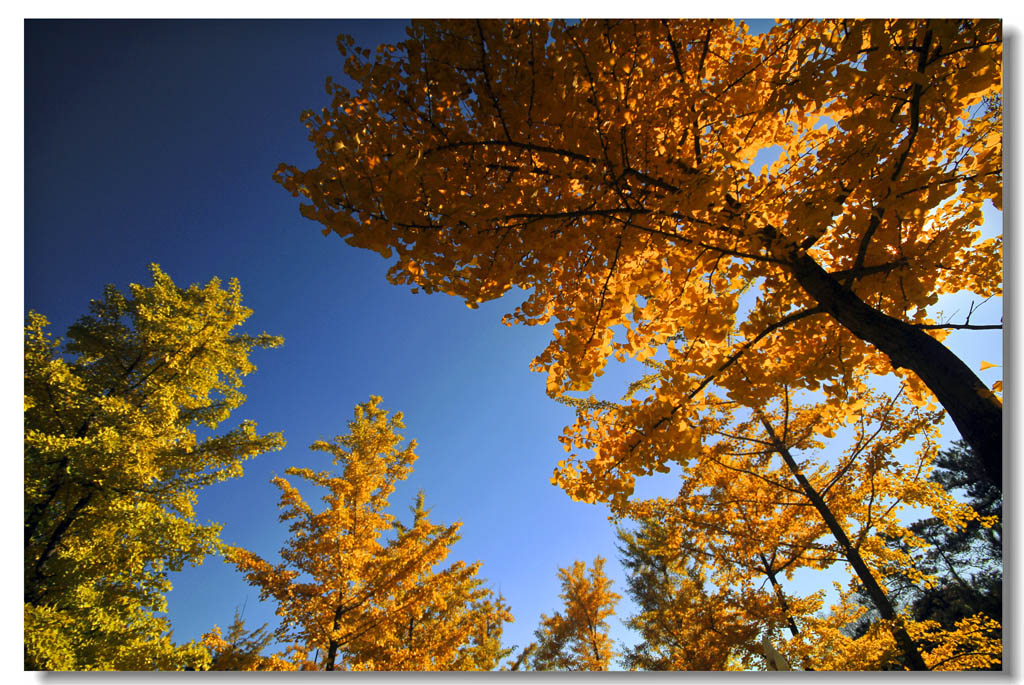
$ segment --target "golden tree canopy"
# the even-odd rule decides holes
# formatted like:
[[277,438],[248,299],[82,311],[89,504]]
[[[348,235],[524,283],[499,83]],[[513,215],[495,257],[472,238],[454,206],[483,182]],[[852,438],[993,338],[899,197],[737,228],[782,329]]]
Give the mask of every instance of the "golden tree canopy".
[[[843,398],[851,372],[898,373],[935,395],[980,457],[994,483],[1001,479],[1001,402],[940,340],[950,325],[932,320],[929,309],[943,293],[967,290],[983,297],[1001,294],[1001,239],[979,240],[983,203],[1001,208],[1001,23],[996,20],[831,20],[782,22],[758,36],[730,20],[669,20],[413,22],[407,41],[370,52],[338,39],[355,92],[329,80],[330,106],[304,116],[320,163],[310,170],[282,164],[276,178],[304,200],[302,213],[349,242],[393,259],[391,282],[461,296],[470,307],[520,286],[529,296],[505,321],[554,324],[554,337],[534,365],[547,373],[550,395],[587,389],[611,358],[664,359],[668,369],[652,395],[639,401],[629,424],[606,427],[610,434],[635,433],[651,443],[699,441],[692,424],[702,409],[702,391],[712,383],[746,406],[757,406],[778,380]],[[780,150],[778,162],[757,168],[754,155],[768,148]],[[740,296],[754,283],[757,295],[749,309]],[[610,447],[594,461],[627,457]],[[740,357],[751,362],[742,374],[735,363]]]

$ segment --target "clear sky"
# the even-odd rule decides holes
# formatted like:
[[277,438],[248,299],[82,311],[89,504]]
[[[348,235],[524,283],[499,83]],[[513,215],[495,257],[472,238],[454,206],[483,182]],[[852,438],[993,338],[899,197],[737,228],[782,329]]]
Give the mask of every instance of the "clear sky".
[[[306,449],[312,441],[344,433],[354,405],[380,394],[386,408],[405,412],[406,435],[420,444],[415,471],[391,499],[402,516],[420,488],[436,522],[463,521],[463,539],[453,548],[456,558],[483,561],[482,575],[506,597],[517,620],[505,632],[505,644],[528,644],[541,614],[559,609],[557,567],[603,555],[618,592],[625,590],[605,507],[574,502],[548,481],[555,463],[565,455],[555,437],[574,419],[571,410],[546,398],[543,376],[529,372],[528,363],[548,343],[548,328],[503,327],[499,318],[517,304],[513,294],[470,311],[460,300],[442,295],[415,295],[385,282],[386,260],[350,247],[299,215],[298,202],[270,178],[278,163],[314,164],[299,113],[326,104],[325,76],[342,80],[342,59],[334,48],[337,33],[350,33],[366,48],[403,39],[405,21],[285,21],[30,21],[25,23],[25,307],[45,314],[59,336],[111,282],[123,289],[131,282],[149,284],[147,265],[156,261],[179,285],[237,276],[252,315],[246,330],[284,336],[284,348],[254,354],[259,370],[246,379],[247,402],[231,420],[254,419],[263,431],[283,431],[288,448],[246,462],[245,476],[200,493],[198,518],[224,523],[223,538],[275,561],[287,529],[277,521],[277,490],[268,480],[290,466],[326,468],[326,456]],[[236,608],[245,605],[246,625],[276,624],[272,606],[257,602],[258,591],[221,560],[211,557],[203,566],[174,575],[169,612],[177,641],[193,640],[216,624],[227,627]],[[975,370],[983,360],[1001,364],[999,333],[955,333],[948,340]],[[973,321],[992,323],[1001,316],[1001,302],[992,302]],[[675,484],[662,480],[644,491],[668,493]],[[601,387],[621,386],[623,375],[610,372]],[[617,614],[625,619],[632,607],[624,598]],[[616,621],[614,636],[634,640]],[[999,369],[980,374],[987,383],[999,377]],[[989,232],[1001,231],[995,214]]]

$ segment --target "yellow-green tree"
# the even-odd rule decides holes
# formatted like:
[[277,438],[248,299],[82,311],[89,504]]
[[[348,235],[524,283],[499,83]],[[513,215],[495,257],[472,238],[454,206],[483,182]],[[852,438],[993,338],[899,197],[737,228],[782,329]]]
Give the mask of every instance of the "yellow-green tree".
[[[25,331],[25,483],[24,540],[25,666],[29,669],[66,670],[119,669],[124,670],[169,669],[201,666],[207,654],[199,645],[175,646],[170,640],[165,597],[170,588],[167,574],[219,550],[219,526],[198,524],[193,509],[199,488],[242,474],[242,461],[285,444],[280,434],[259,435],[250,420],[227,432],[212,432],[243,402],[242,377],[256,369],[248,358],[253,349],[277,347],[282,339],[264,334],[253,336],[235,331],[249,316],[236,279],[225,290],[217,278],[202,287],[179,288],[158,266],[152,265],[153,286],[131,285],[127,296],[111,286],[68,331],[66,343],[50,338],[44,316],[30,311]],[[200,430],[214,433],[202,439],[196,434]]]
[[422,493],[416,498],[411,525],[402,524],[386,511],[396,484],[408,477],[417,458],[413,439],[402,447],[402,413],[389,414],[379,406],[381,398],[375,396],[355,408],[348,434],[312,444],[311,449],[328,453],[341,473],[290,467],[285,473],[327,490],[324,509],[317,513],[287,479],[275,478],[273,482],[281,489],[281,521],[290,521],[291,537],[281,551],[282,562],[275,565],[246,550],[233,547],[228,557],[260,591],[260,597],[276,600],[281,623],[276,636],[297,646],[295,662],[302,669],[393,670],[490,670],[504,654],[499,643],[503,624],[513,619],[501,598],[496,598],[477,576],[480,562],[468,565],[460,560],[438,570],[458,538],[459,522],[446,527],[430,522]]
[[535,632],[536,641],[525,648],[515,667],[522,665],[537,670],[607,671],[611,660],[616,655],[609,631],[608,620],[621,596],[611,591],[612,582],[603,572],[605,560],[598,555],[588,573],[585,562],[575,561],[572,567],[559,569],[558,573],[562,586],[563,611],[550,616],[542,615],[540,625]]
[[[698,441],[689,425],[704,409],[702,390],[713,383],[750,408],[760,405],[763,383],[749,384],[735,362],[763,352],[757,375],[809,389],[845,384],[845,369],[899,375],[938,398],[994,483],[1001,483],[1002,405],[996,394],[941,342],[950,328],[1001,328],[998,323],[935,321],[934,306],[941,295],[966,289],[982,298],[1001,295],[1002,239],[980,239],[983,203],[1001,207],[1001,23],[997,20],[785,20],[758,36],[732,20],[499,21],[414,21],[406,41],[371,52],[338,40],[355,92],[329,81],[330,105],[304,116],[319,163],[309,170],[282,164],[276,178],[304,201],[301,213],[350,243],[395,259],[388,278],[395,283],[463,297],[471,308],[519,286],[530,296],[506,321],[554,325],[554,337],[534,366],[546,372],[551,396],[588,388],[610,358],[664,358],[670,370],[625,426],[608,426],[609,433],[670,433],[680,440]],[[650,467],[647,457],[608,448],[595,460],[620,459],[637,475]],[[761,166],[755,155],[769,149],[780,152],[777,162]],[[759,293],[751,307],[741,296],[752,282]]]

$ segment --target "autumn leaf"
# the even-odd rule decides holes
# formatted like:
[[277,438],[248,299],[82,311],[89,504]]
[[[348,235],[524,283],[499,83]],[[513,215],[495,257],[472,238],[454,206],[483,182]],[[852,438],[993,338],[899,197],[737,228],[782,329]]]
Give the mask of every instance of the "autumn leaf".
[[[504,321],[530,325],[552,322],[554,335],[532,366],[546,375],[551,397],[588,390],[611,358],[661,359],[669,368],[656,392],[629,420],[650,430],[628,460],[640,470],[655,467],[664,430],[684,434],[703,390],[713,385],[748,409],[760,406],[767,385],[784,382],[811,390],[827,385],[847,393],[847,378],[867,373],[911,375],[944,407],[995,483],[1001,482],[1002,402],[939,340],[949,329],[931,322],[928,310],[942,294],[966,290],[983,297],[1002,295],[1002,240],[975,242],[985,201],[1002,206],[1001,23],[997,20],[785,20],[757,36],[730,20],[556,21],[454,20],[413,22],[408,40],[370,56],[350,55],[344,70],[359,86],[357,98],[335,83],[329,106],[305,119],[320,164],[310,169],[281,164],[275,178],[292,194],[305,197],[301,212],[351,244],[393,259],[387,278],[396,284],[459,296],[472,308],[517,286],[528,296]],[[755,152],[780,148],[778,163],[754,169]],[[608,430],[607,453],[619,451],[624,428]],[[740,296],[753,283],[758,294],[750,307],[740,305]],[[750,382],[738,372],[740,360],[751,370]],[[611,341],[618,326],[626,342]]]

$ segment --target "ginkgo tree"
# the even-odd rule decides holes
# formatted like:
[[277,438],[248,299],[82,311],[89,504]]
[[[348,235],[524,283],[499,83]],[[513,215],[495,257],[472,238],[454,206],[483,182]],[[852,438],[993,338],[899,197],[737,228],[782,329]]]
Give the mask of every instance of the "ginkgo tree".
[[536,670],[608,671],[611,660],[616,654],[609,632],[609,621],[621,596],[611,590],[612,582],[604,572],[604,558],[597,556],[588,572],[584,561],[575,561],[572,567],[559,569],[558,574],[562,588],[563,611],[555,612],[552,616],[542,615],[540,625],[535,632],[536,641],[524,648],[513,665],[515,671],[523,667]]
[[[676,498],[626,502],[617,510],[640,525],[638,533],[625,538],[633,560],[655,559],[693,593],[698,578],[700,597],[717,592],[719,601],[727,604],[731,632],[720,627],[673,649],[661,630],[647,622],[666,619],[665,611],[646,611],[632,621],[652,636],[653,653],[680,668],[693,661],[692,646],[710,639],[715,644],[720,664],[738,648],[751,652],[751,630],[788,631],[788,660],[818,670],[874,668],[893,651],[910,669],[966,668],[998,661],[1000,641],[991,637],[992,618],[975,614],[970,629],[917,625],[890,600],[883,581],[897,575],[907,583],[927,587],[932,581],[919,570],[911,552],[927,544],[902,521],[901,510],[915,506],[933,512],[937,523],[955,530],[973,522],[989,527],[995,522],[956,500],[927,475],[938,451],[938,425],[942,413],[922,411],[901,394],[889,397],[864,388],[842,405],[806,398],[782,386],[763,406],[748,412],[732,402],[710,397],[719,407],[715,415],[705,415],[702,427],[708,443],[681,464],[681,486]],[[838,630],[856,619],[859,610],[848,591],[826,621],[816,617],[822,598],[793,596],[782,589],[796,571],[834,569],[838,563],[849,570],[854,587],[862,587],[881,620],[859,641],[846,639]],[[670,575],[667,595],[657,605],[688,626],[705,625],[717,615],[690,597],[674,597]],[[745,643],[730,644],[730,635],[745,635]],[[929,634],[928,650],[914,635]],[[650,654],[647,647],[632,652],[642,659]],[[831,442],[848,445],[842,450],[828,450]]]
[[292,482],[279,476],[272,481],[280,490],[281,520],[288,522],[292,536],[281,551],[282,561],[276,565],[241,547],[230,548],[227,557],[260,592],[260,598],[276,601],[281,622],[275,636],[293,646],[292,664],[301,670],[491,670],[509,653],[500,645],[503,626],[514,619],[502,597],[496,597],[477,575],[481,564],[457,561],[439,569],[458,537],[459,523],[447,526],[431,523],[422,493],[415,499],[411,524],[404,524],[388,512],[389,498],[398,483],[408,477],[417,458],[414,439],[403,445],[401,412],[391,413],[380,407],[381,397],[374,396],[356,407],[347,434],[312,444],[311,450],[327,453],[340,472],[289,467],[285,473],[325,490],[323,511],[315,511]]
[[218,625],[203,636],[202,643],[210,651],[210,664],[207,670],[220,671],[268,671],[295,670],[295,664],[280,654],[267,656],[262,653],[274,640],[274,634],[267,630],[267,623],[253,630],[246,630],[244,620],[237,609],[233,620],[225,636]]
[[[744,406],[758,407],[772,383],[785,382],[842,400],[849,372],[899,375],[923,404],[933,394],[975,451],[990,482],[1001,483],[1002,405],[996,394],[941,342],[950,329],[999,329],[1000,323],[935,321],[934,306],[941,295],[964,290],[983,298],[1001,295],[1001,238],[980,239],[984,203],[1001,209],[1001,23],[997,20],[784,20],[759,36],[732,20],[510,21],[414,21],[406,41],[370,52],[343,35],[338,42],[354,91],[328,79],[329,106],[304,115],[319,164],[307,170],[283,163],[275,176],[286,189],[305,200],[301,213],[352,244],[395,259],[387,277],[394,283],[460,296],[472,307],[520,286],[529,296],[505,321],[554,325],[553,339],[533,365],[546,373],[551,396],[589,388],[611,358],[664,359],[668,369],[651,395],[639,399],[628,424],[603,426],[608,436],[591,465],[618,461],[629,476],[650,472],[654,442],[698,443],[695,419],[704,409],[704,390],[715,385]],[[761,360],[752,379],[739,372],[738,360]],[[778,150],[778,161],[758,167],[757,152]],[[754,302],[740,296],[753,283]],[[630,493],[629,478],[616,491]]]
[[252,312],[242,305],[241,285],[233,279],[225,290],[216,277],[204,286],[179,287],[156,265],[151,266],[153,286],[132,284],[127,295],[108,285],[101,299],[91,300],[90,313],[68,328],[66,343],[49,337],[46,317],[30,311],[25,331],[24,550],[25,668],[36,670],[164,670],[201,667],[209,656],[200,645],[175,646],[170,639],[165,595],[171,588],[167,575],[220,550],[219,525],[202,525],[195,520],[194,509],[198,489],[242,474],[244,460],[285,445],[280,433],[258,435],[254,422],[244,421],[229,431],[214,431],[243,403],[242,378],[255,369],[249,357],[254,349],[279,347],[282,338],[236,332]]

